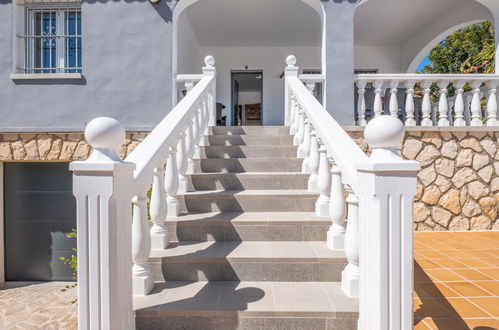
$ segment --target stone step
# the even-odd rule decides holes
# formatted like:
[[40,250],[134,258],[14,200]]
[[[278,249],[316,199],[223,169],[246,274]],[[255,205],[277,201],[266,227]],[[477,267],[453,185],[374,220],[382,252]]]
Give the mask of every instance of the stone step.
[[296,157],[297,151],[297,146],[286,146],[278,145],[276,146],[213,146],[201,147],[201,153],[207,158],[289,158]]
[[221,172],[231,172],[235,173],[244,172],[300,172],[303,159],[300,159],[296,158],[284,158],[280,159],[272,158],[232,158],[234,159],[217,158],[201,159],[200,162],[201,170],[206,173]]
[[286,145],[292,145],[293,141],[293,136],[289,135],[268,135],[264,136],[256,135],[213,135],[209,136],[206,136],[205,139],[210,146],[230,146],[253,145],[269,145],[273,146]]
[[170,241],[174,242],[183,241],[325,241],[327,237],[327,232],[332,222],[327,218],[318,217],[312,212],[247,212],[243,213],[237,212],[215,212],[211,213],[195,213],[183,215],[175,218],[168,218],[166,222],[170,237]]
[[285,135],[289,136],[289,132],[290,128],[283,126],[217,126],[215,127],[210,127],[211,135],[260,135],[258,136],[267,135]]
[[306,190],[244,190],[240,191],[220,190],[212,190],[208,191],[201,191],[189,192],[182,195],[184,199],[186,210],[190,212],[269,212],[311,212],[315,210],[315,204],[318,197],[318,193],[313,193]]
[[316,242],[306,242],[222,241],[193,242],[183,241],[176,243],[171,243],[166,250],[152,250],[149,260],[153,270],[155,281],[171,281],[175,280],[190,281],[288,281],[294,282],[327,281],[340,281],[342,271],[347,263],[343,250],[330,250],[324,241]]
[[300,283],[280,282],[170,282],[157,285],[149,296],[134,296],[134,304],[137,330],[148,330],[152,329],[163,330],[192,329],[215,330],[252,330],[261,329],[284,330],[330,330],[335,329],[348,330],[357,328],[358,308],[358,299],[346,297],[339,282],[314,282]]
[[311,174],[286,172],[249,172],[245,173],[202,173],[189,175],[196,191],[205,190],[236,190],[267,189],[271,190],[280,189],[307,189],[308,181]]

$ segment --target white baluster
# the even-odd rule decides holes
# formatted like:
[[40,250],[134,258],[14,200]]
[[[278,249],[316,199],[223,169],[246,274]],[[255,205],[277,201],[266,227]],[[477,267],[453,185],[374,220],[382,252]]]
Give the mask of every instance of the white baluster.
[[407,95],[405,104],[406,118],[405,125],[408,126],[416,126],[415,113],[414,92],[415,81],[411,80],[410,80],[405,83],[405,86],[407,90]]
[[[204,139],[208,139],[208,137],[210,134],[209,124],[210,116],[210,108],[209,104],[210,104],[209,96],[207,96],[205,100],[204,115],[204,123],[203,121],[204,127],[203,134],[206,138]],[[206,140],[205,145],[207,145],[210,143],[207,141]]]
[[462,80],[460,80],[455,82],[455,86],[457,93],[454,106],[455,118],[454,122],[454,126],[466,126],[466,122],[464,118],[464,114],[465,106],[463,94],[464,92],[464,86],[466,82]]
[[304,159],[303,158],[302,167],[302,173],[309,173],[309,169],[308,165],[309,161],[310,151],[311,136],[310,135],[311,129],[311,125],[308,119],[307,119],[305,124],[304,133],[304,138],[302,150]]
[[298,147],[297,153],[297,157],[301,158],[301,146],[303,142],[304,138],[305,124],[305,114],[303,110],[300,110],[298,120],[299,120],[298,127],[298,131],[294,138],[294,145],[297,145]]
[[206,110],[207,106],[207,100],[203,99],[199,113],[199,136],[200,134],[199,141],[199,146],[201,147],[205,147],[206,145],[205,134],[205,130],[207,117],[205,117]]
[[318,173],[320,157],[319,152],[319,145],[317,139],[316,131],[313,128],[311,133],[310,154],[308,167],[311,174],[308,181],[308,190],[312,192],[316,192],[318,191],[317,187]]
[[377,80],[373,83],[374,91],[375,95],[373,108],[374,112],[374,117],[377,117],[382,115],[383,109],[382,95],[384,83],[382,80]]
[[316,82],[311,80],[307,80],[306,83],[306,87],[311,94],[314,95],[314,91],[316,86]]
[[290,94],[291,94],[289,107],[290,117],[289,122],[290,120],[290,135],[292,135],[296,134],[295,121],[295,117],[297,116],[296,111],[296,99],[294,95],[291,91]]
[[399,108],[397,96],[399,81],[397,80],[394,80],[390,81],[390,96],[389,107],[390,115],[393,117],[398,118],[398,112]]
[[448,92],[447,87],[449,85],[449,81],[443,80],[438,82],[438,86],[440,89],[440,94],[438,108],[439,118],[438,122],[438,126],[449,126],[450,124],[448,117],[448,112],[449,108],[448,104],[447,93]]
[[163,165],[154,169],[153,183],[152,187],[150,203],[150,215],[153,225],[150,230],[151,238],[151,248],[156,250],[161,249],[165,249],[169,244],[169,240],[167,228],[165,222],[167,215],[167,208],[166,195],[163,183],[164,182],[165,172]]
[[195,138],[194,133],[193,122],[191,119],[188,124],[186,140],[186,147],[188,158],[188,163],[187,174],[192,174],[196,173],[196,165],[195,161],[193,157],[195,153]]
[[489,89],[489,96],[487,104],[487,126],[499,126],[499,122],[497,118],[498,114],[497,90],[498,81],[492,81],[487,84],[487,86]]
[[200,110],[196,111],[192,119],[193,134],[194,144],[194,153],[192,158],[198,161],[201,157],[201,153],[199,145],[200,131],[200,124],[198,115]]
[[299,129],[300,123],[300,118],[301,114],[300,113],[301,109],[301,105],[299,104],[297,100],[296,100],[294,104],[294,109],[295,107],[294,113],[295,113],[294,117],[294,121],[292,126],[293,128],[292,130],[294,135],[293,144],[294,145],[298,145],[297,141],[295,141],[299,138],[297,137]]
[[185,193],[189,191],[189,187],[191,186],[189,178],[186,175],[188,164],[188,158],[186,146],[186,135],[185,131],[180,134],[178,145],[177,148],[178,149],[177,154],[177,166],[179,174],[179,184],[178,193]]
[[359,126],[365,126],[367,123],[365,116],[366,109],[365,94],[365,88],[367,84],[367,81],[363,80],[359,80],[357,83],[358,89],[358,104],[357,108],[358,114],[358,120],[357,122]]
[[166,167],[165,183],[164,187],[167,195],[166,199],[167,203],[167,211],[169,217],[177,217],[180,213],[180,204],[177,196],[179,185],[179,174],[177,168],[177,164],[176,155],[177,151],[176,147],[169,147],[169,154]]
[[348,206],[348,214],[347,225],[345,234],[344,249],[348,263],[342,273],[342,287],[345,293],[351,297],[359,296],[359,275],[360,277],[359,268],[359,198],[349,189],[349,193],[346,202]]
[[147,207],[148,198],[147,197],[147,189],[143,189],[132,199],[133,207],[132,236],[132,255],[133,265],[132,269],[133,285],[133,291],[134,295],[148,295],[152,289],[154,284],[149,263],[148,262],[151,250],[151,244],[150,229],[148,220]]
[[345,228],[346,206],[345,195],[342,182],[340,169],[334,163],[331,159],[332,164],[330,172],[331,174],[331,188],[329,208],[329,216],[332,222],[332,224],[327,234],[327,244],[330,249],[344,249],[345,233]]
[[433,126],[433,121],[432,123],[431,115],[432,109],[430,96],[431,90],[430,88],[432,84],[432,82],[428,80],[427,80],[423,82],[422,86],[424,90],[424,94],[422,104],[422,117],[421,126]]
[[473,89],[473,96],[471,104],[471,121],[470,126],[483,126],[481,112],[482,114],[481,106],[480,87],[482,83],[482,82],[478,80],[475,80],[471,82],[471,86]]
[[187,94],[191,91],[195,84],[194,81],[190,80],[188,80],[184,82],[184,87],[186,91],[186,95]]
[[329,163],[327,155],[327,151],[325,146],[321,144],[319,151],[319,166],[317,182],[317,188],[320,195],[316,203],[316,215],[320,217],[327,217],[329,213],[329,197],[331,181],[331,175],[329,167]]

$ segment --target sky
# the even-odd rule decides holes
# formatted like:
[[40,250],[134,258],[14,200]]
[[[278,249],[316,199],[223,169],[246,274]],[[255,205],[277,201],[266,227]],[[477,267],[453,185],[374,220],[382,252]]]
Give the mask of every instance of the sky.
[[430,55],[428,53],[423,60],[422,60],[417,69],[417,72],[419,72],[427,65],[431,65],[432,63],[428,56]]

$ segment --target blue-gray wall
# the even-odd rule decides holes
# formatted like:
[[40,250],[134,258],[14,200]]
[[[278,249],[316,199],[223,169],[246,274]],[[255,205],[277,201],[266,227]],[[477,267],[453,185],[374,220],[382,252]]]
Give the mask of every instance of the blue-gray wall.
[[147,130],[153,128],[171,108],[171,81],[172,9],[176,0],[164,0],[158,5],[152,5],[147,1],[104,1],[84,0],[82,4],[83,60],[83,70],[84,80],[66,81],[49,80],[45,81],[25,80],[13,81],[8,77],[13,71],[13,54],[11,46],[13,42],[13,0],[0,0],[0,21],[3,25],[0,29],[0,131],[55,131],[82,130],[87,122],[98,116],[110,116],[120,120],[128,130]]

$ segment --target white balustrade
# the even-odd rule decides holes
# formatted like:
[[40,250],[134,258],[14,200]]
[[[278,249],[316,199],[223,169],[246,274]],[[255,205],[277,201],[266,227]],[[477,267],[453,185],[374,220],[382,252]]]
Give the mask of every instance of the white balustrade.
[[180,203],[177,197],[178,190],[179,186],[179,175],[177,165],[176,155],[177,151],[176,147],[169,147],[169,154],[166,166],[166,172],[164,184],[164,188],[166,191],[167,212],[169,217],[177,217],[180,213],[181,208]]
[[[475,126],[499,126],[495,104],[497,104],[497,85],[499,85],[499,75],[493,74],[357,74],[355,79],[358,90],[357,114],[358,113],[357,125],[365,127],[365,113],[370,110],[375,118],[383,113],[383,94],[385,85],[390,87],[389,111],[391,116],[396,116],[396,110],[405,113],[405,126],[412,126],[451,126],[464,126],[468,125]],[[398,109],[399,105],[396,96],[400,88],[406,88],[406,98],[402,109]],[[438,100],[432,99],[432,91],[431,86],[435,83],[440,89]],[[471,86],[473,96],[470,101],[466,101],[464,85]],[[372,104],[365,104],[367,92],[374,94],[374,100]],[[484,113],[482,107],[482,99],[484,95],[487,99],[487,105]],[[422,89],[422,96],[414,94],[416,87]],[[471,112],[471,118],[464,114],[468,106]],[[364,88],[368,84],[372,84],[372,90]],[[454,90],[454,95],[449,95]],[[452,85],[454,89],[449,89]]]
[[132,252],[133,268],[132,266],[133,292],[136,295],[147,295],[153,288],[154,284],[150,266],[148,261],[151,250],[151,243],[150,228],[148,218],[147,202],[150,200],[147,197],[147,188],[145,189],[141,189],[132,199],[133,206],[132,235]]
[[181,131],[177,148],[177,166],[179,178],[179,184],[178,193],[185,193],[189,191],[191,186],[190,178],[186,175],[188,164],[188,157],[186,145],[186,131]]
[[[412,242],[412,208],[416,187],[416,175],[420,167],[419,162],[402,160],[395,147],[402,141],[404,134],[404,125],[398,118],[395,85],[394,80],[408,88],[409,102],[414,96],[414,83],[428,82],[427,89],[434,81],[425,77],[405,75],[395,77],[384,75],[358,75],[357,80],[358,89],[364,89],[364,81],[373,84],[375,97],[373,108],[375,118],[370,120],[365,129],[365,139],[374,150],[369,158],[318,101],[314,98],[296,75],[289,75],[285,77],[288,96],[293,95],[295,105],[306,118],[313,129],[313,136],[320,142],[317,187],[319,194],[316,211],[319,216],[329,215],[334,224],[328,233],[328,246],[333,249],[343,247],[349,264],[342,273],[342,287],[348,295],[359,297],[359,330],[412,329],[412,273],[413,269]],[[383,116],[383,87],[385,82],[391,86],[390,116]],[[406,118],[408,124],[416,125],[415,107]],[[363,119],[364,109],[360,106],[359,125]],[[297,60],[293,57],[293,61],[286,63],[295,69]],[[429,102],[427,118],[431,121],[431,102]],[[309,162],[311,168],[314,148],[312,146]],[[301,141],[298,130],[294,132],[296,141]],[[348,187],[349,194],[345,201],[344,187]],[[349,209],[345,228],[345,208]],[[359,99],[363,97],[363,91],[359,90]],[[332,160],[333,166],[329,168],[329,160]]]
[[169,244],[168,232],[165,223],[167,215],[167,204],[166,195],[163,183],[165,179],[165,170],[163,166],[159,166],[154,169],[153,185],[152,186],[150,204],[150,215],[153,225],[150,230],[151,238],[151,249],[165,249]]
[[308,191],[314,192],[318,191],[317,185],[319,165],[320,157],[319,150],[319,146],[315,130],[312,129],[311,136],[310,151],[310,155],[309,159],[308,168],[311,174],[308,181]]
[[304,158],[302,162],[302,172],[304,173],[308,173],[310,172],[309,167],[309,162],[311,137],[310,132],[311,134],[311,126],[308,120],[305,121],[304,132],[304,138],[302,146],[302,157]]

